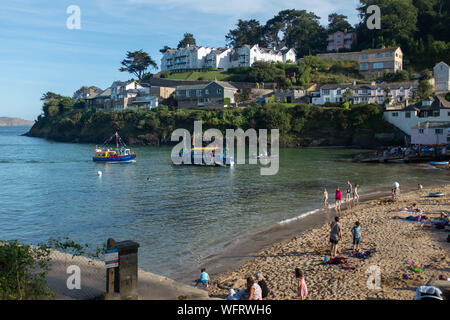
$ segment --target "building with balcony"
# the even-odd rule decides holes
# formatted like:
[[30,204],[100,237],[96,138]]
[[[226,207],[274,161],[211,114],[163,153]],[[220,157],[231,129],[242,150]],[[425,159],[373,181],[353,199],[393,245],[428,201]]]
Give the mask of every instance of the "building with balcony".
[[352,46],[356,44],[357,42],[357,37],[356,32],[347,32],[347,30],[342,31],[339,31],[332,34],[329,34],[327,40],[328,40],[327,51],[330,52],[334,51],[339,52],[337,51],[345,49],[347,50],[351,50]]
[[227,82],[219,81],[214,81],[206,84],[188,85],[177,86],[176,93],[176,98],[178,102],[178,107],[181,108],[210,107],[225,107],[229,105],[235,103],[234,96],[238,89]]

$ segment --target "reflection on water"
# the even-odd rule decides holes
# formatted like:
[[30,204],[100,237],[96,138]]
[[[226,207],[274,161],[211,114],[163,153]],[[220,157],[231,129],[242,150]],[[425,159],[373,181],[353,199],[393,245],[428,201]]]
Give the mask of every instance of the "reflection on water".
[[[218,250],[238,236],[260,230],[320,207],[322,203],[322,188],[327,187],[331,198],[337,185],[344,189],[347,179],[360,185],[360,194],[383,189],[388,191],[393,180],[403,185],[448,183],[448,172],[423,166],[400,164],[362,164],[345,161],[356,150],[308,149],[280,149],[280,170],[276,176],[261,176],[258,165],[238,165],[234,168],[185,166],[173,166],[170,161],[171,147],[135,147],[138,162],[130,164],[102,164],[92,162],[93,145],[57,143],[40,139],[19,136],[27,128],[0,128],[0,179],[3,183],[0,193],[0,239],[16,239],[29,243],[45,241],[51,237],[66,236],[80,242],[99,246],[110,237],[120,240],[132,239],[140,243],[140,267],[169,276],[200,263],[202,258]],[[102,171],[103,175],[99,177],[97,171]]]

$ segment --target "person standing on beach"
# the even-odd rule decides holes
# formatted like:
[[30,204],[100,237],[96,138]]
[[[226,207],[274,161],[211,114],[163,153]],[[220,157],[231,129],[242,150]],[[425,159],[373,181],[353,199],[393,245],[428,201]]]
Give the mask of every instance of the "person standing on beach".
[[342,199],[342,195],[341,190],[337,187],[335,195],[335,206],[336,212],[341,213],[341,211],[340,207]]
[[298,282],[297,296],[300,297],[301,300],[305,300],[307,296],[308,292],[307,287],[305,280],[303,270],[302,272],[299,268],[295,268],[295,275]]
[[361,229],[359,221],[356,221],[354,226],[352,227],[353,243],[353,251],[355,252],[359,252],[360,239],[361,235]]
[[326,188],[324,188],[323,195],[323,199],[324,207],[328,208],[328,193]]
[[330,229],[331,227],[330,236],[330,244],[331,242],[330,252],[331,258],[335,258],[337,251],[337,246],[338,242],[342,239],[342,227],[339,223],[339,218],[340,217],[336,216],[335,221],[330,223]]
[[355,186],[353,190],[353,198],[354,202],[358,204],[359,202],[359,196],[358,192],[359,184],[355,184]]
[[351,202],[352,185],[349,180],[348,182],[347,180],[346,200],[346,203],[348,203],[348,207],[351,208],[351,204],[350,200]]

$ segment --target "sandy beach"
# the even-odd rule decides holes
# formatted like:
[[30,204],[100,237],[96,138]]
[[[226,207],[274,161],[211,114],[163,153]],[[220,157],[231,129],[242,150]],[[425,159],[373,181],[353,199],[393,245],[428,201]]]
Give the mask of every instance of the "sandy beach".
[[[352,270],[343,270],[340,265],[325,264],[322,257],[330,255],[328,223],[287,240],[274,244],[269,248],[259,252],[237,269],[213,276],[214,284],[209,291],[210,296],[225,298],[229,288],[245,289],[245,278],[260,270],[264,275],[270,291],[268,299],[296,299],[297,285],[293,270],[297,267],[304,271],[309,293],[308,300],[344,300],[393,299],[412,300],[417,287],[431,280],[450,277],[449,255],[450,245],[447,241],[448,233],[432,228],[421,228],[419,223],[393,219],[394,216],[406,217],[413,214],[398,210],[414,203],[423,210],[425,215],[437,219],[441,211],[450,212],[450,184],[410,192],[402,194],[395,202],[389,197],[382,197],[376,200],[370,200],[350,209],[343,210],[340,216],[343,237],[338,246],[338,256],[348,258],[347,265],[356,268]],[[377,250],[370,258],[364,259],[349,257],[352,247],[352,238],[351,229],[355,221],[359,221],[361,225],[361,250],[373,249]],[[369,276],[368,269],[372,266],[380,267],[381,274],[381,289],[369,289],[367,283]],[[424,271],[420,274],[410,270],[406,260],[412,260]],[[438,198],[427,197],[430,192],[443,192],[446,196]],[[408,273],[410,279],[403,279],[404,273]]]

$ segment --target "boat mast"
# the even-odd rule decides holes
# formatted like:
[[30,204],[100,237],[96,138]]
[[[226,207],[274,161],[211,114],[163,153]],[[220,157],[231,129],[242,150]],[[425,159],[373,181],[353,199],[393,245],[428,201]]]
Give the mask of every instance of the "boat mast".
[[118,138],[118,133],[116,131],[115,135],[116,137],[116,141],[117,155],[119,153],[119,149]]

